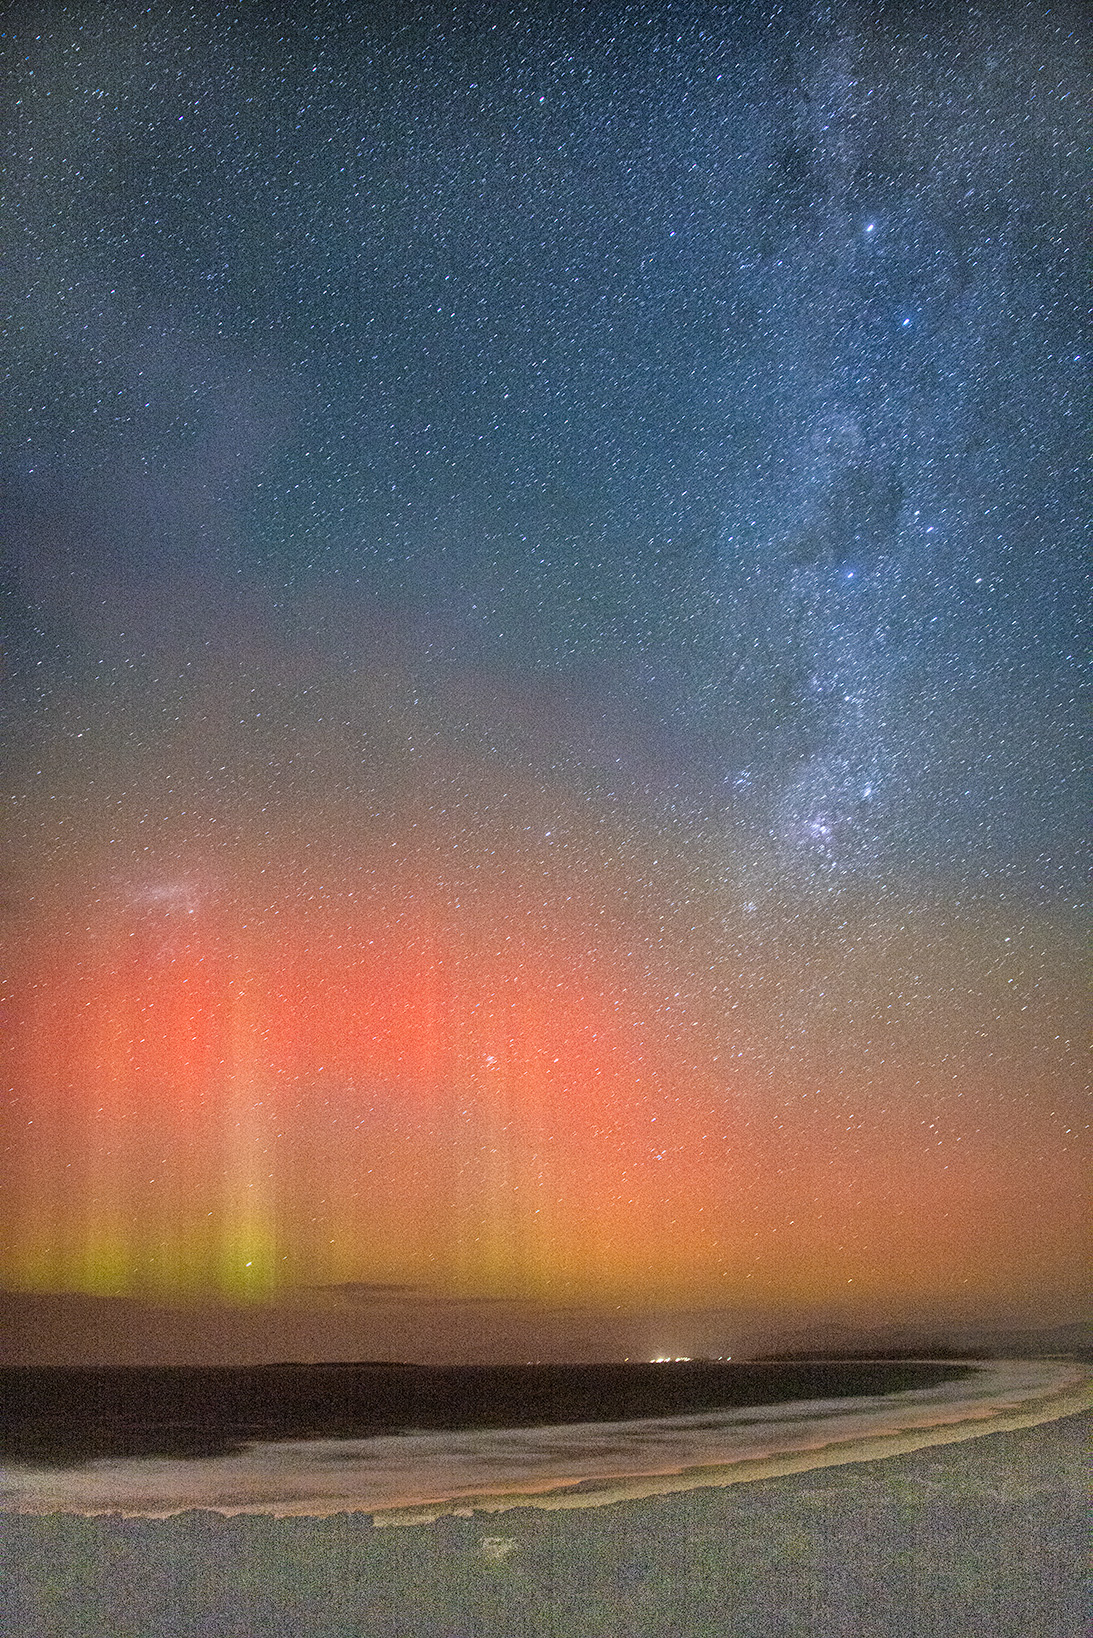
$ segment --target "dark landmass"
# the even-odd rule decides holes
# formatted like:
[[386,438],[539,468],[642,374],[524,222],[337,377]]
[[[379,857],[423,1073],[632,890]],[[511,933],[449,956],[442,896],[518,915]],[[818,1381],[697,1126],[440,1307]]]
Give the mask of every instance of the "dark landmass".
[[970,1368],[956,1363],[857,1360],[849,1361],[711,1362],[431,1367],[377,1362],[193,1368],[0,1368],[0,1460],[61,1467],[102,1457],[225,1455],[251,1441],[365,1437],[421,1430],[455,1430],[623,1421],[801,1400],[842,1398],[924,1388],[970,1375]]
[[753,1362],[783,1362],[787,1363],[812,1362],[857,1362],[923,1360],[936,1361],[986,1361],[994,1356],[986,1349],[960,1349],[928,1345],[912,1349],[863,1349],[843,1350],[829,1349],[781,1351],[777,1353],[752,1355]]
[[312,1370],[316,1371],[346,1369],[362,1370],[379,1369],[395,1369],[410,1370],[419,1368],[410,1362],[384,1359],[347,1362],[341,1361],[323,1361],[313,1362],[297,1360],[293,1361],[274,1361],[260,1368],[270,1370]]
[[1085,1362],[1093,1362],[1093,1322],[1081,1321],[1068,1324],[1034,1330],[1017,1329],[993,1330],[980,1339],[984,1355],[995,1358],[1018,1357],[1069,1357]]
[[932,1337],[886,1329],[857,1332],[840,1329],[798,1333],[777,1351],[751,1355],[751,1358],[793,1360],[900,1358],[953,1360],[1063,1357],[1093,1363],[1093,1322],[1085,1320],[1038,1328],[958,1327]]

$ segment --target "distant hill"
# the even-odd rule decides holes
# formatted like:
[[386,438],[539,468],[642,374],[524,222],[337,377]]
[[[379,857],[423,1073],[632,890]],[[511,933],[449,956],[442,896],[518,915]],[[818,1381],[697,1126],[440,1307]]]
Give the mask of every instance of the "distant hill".
[[833,1329],[798,1337],[783,1349],[750,1356],[762,1360],[842,1360],[880,1358],[896,1359],[919,1358],[966,1360],[981,1358],[1030,1358],[1067,1355],[1093,1363],[1093,1321],[1082,1321],[1042,1328],[954,1326],[944,1334],[911,1336],[905,1331],[866,1332],[858,1333]]
[[772,1353],[751,1355],[750,1359],[759,1363],[839,1362],[905,1360],[926,1359],[959,1362],[980,1360],[995,1356],[986,1347],[974,1348],[958,1348],[949,1344],[928,1341],[918,1345],[897,1347],[881,1343],[852,1345],[845,1348],[823,1347],[777,1351]]
[[[1035,1357],[1057,1354],[1071,1354],[1082,1359],[1093,1359],[1093,1321],[1080,1321],[1042,1329],[1009,1329],[986,1330],[976,1335],[976,1343],[988,1348],[995,1357]],[[955,1333],[962,1338],[963,1333]]]

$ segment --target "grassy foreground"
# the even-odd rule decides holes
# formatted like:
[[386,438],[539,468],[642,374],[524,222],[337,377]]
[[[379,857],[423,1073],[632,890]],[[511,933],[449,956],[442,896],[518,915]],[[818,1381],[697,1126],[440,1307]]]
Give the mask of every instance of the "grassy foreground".
[[1088,1555],[1088,1458],[1093,1412],[1010,1432],[723,1489],[694,1491],[573,1512],[511,1511],[497,1518],[446,1519],[402,1529],[377,1529],[366,1515],[289,1519],[192,1513],[165,1520],[10,1515],[0,1518],[0,1580],[6,1589],[0,1632],[24,1638],[100,1635],[313,1638],[825,1638],[1079,1638],[1093,1614],[1083,1571]]

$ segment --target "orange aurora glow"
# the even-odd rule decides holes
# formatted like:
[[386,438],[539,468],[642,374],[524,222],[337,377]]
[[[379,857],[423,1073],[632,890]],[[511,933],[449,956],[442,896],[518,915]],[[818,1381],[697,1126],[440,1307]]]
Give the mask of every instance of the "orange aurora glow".
[[987,1059],[969,1067],[967,1127],[908,1116],[904,1090],[929,1071],[929,1053],[905,1032],[880,1063],[868,1032],[818,1033],[809,1060],[794,1052],[792,977],[772,963],[732,1030],[641,962],[634,927],[581,913],[561,891],[547,908],[515,891],[444,896],[418,860],[419,876],[362,872],[355,891],[315,896],[208,886],[185,874],[37,917],[17,956],[8,1137],[16,1187],[7,1194],[2,1280],[9,1288],[189,1300],[261,1301],[336,1284],[401,1285],[445,1294],[636,1308],[747,1303],[885,1310],[922,1300],[1015,1302],[1038,1288],[1076,1284],[1083,1180],[1036,1156],[1047,1112],[1036,1105],[992,1132],[981,1126]]

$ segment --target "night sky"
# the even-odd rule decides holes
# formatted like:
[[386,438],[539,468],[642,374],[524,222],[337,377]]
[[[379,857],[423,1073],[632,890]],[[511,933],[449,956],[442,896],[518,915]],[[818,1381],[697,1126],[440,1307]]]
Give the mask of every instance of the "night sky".
[[212,1358],[241,1312],[315,1357],[530,1357],[535,1349],[730,1351],[734,1336],[812,1324],[1042,1323],[1078,1318],[1088,1249],[1089,1103],[1085,1055],[1085,753],[1077,704],[1087,614],[1091,16],[1078,3],[892,4],[152,4],[12,6],[3,37],[2,704],[4,1087],[0,1125],[0,1281],[34,1358],[94,1315],[124,1315],[130,1351],[153,1348],[158,1308],[192,1315],[185,1356]]

